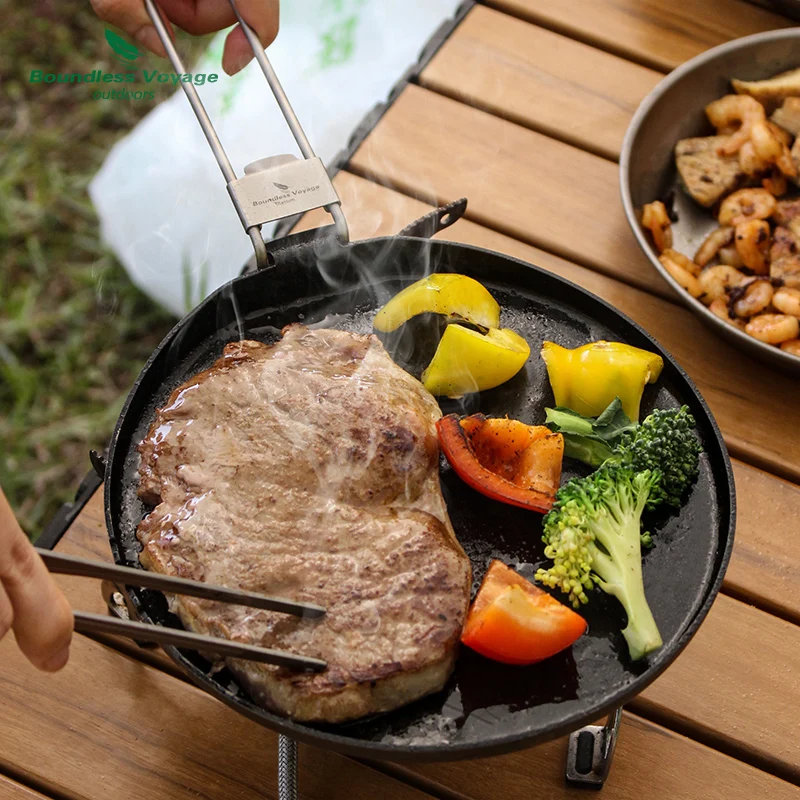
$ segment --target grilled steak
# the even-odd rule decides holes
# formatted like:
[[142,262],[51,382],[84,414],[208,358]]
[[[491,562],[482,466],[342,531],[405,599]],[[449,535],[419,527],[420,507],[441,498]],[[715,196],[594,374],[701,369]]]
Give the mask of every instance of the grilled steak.
[[322,604],[328,613],[320,620],[303,620],[288,615],[184,597],[171,598],[172,606],[188,629],[325,659],[329,667],[316,675],[240,660],[227,662],[258,704],[298,720],[336,722],[392,709],[441,688],[451,672],[469,600],[471,573],[469,561],[455,538],[440,489],[435,423],[441,414],[435,401],[419,382],[394,364],[376,337],[292,325],[274,346],[248,340],[228,345],[215,365],[175,389],[141,444],[140,497],[157,507],[138,525],[142,565],[159,572]]

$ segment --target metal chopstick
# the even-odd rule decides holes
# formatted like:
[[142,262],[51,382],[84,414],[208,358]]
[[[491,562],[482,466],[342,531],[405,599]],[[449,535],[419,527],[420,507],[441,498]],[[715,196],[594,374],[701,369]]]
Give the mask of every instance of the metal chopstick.
[[82,633],[102,633],[123,636],[129,638],[204,652],[227,657],[233,657],[306,671],[318,672],[324,670],[327,664],[324,660],[222,639],[217,637],[198,634],[146,623],[128,621],[91,613],[74,611],[75,631]]
[[107,564],[78,557],[60,554],[37,548],[38,552],[51,572],[110,580],[118,583],[172,593],[286,613],[307,618],[319,618],[325,614],[325,608],[315,604],[290,600],[174,577],[116,565]]

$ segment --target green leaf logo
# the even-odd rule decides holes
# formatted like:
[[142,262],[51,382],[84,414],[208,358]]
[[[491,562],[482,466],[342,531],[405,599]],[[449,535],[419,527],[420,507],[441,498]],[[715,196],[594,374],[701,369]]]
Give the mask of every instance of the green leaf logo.
[[126,63],[130,63],[134,61],[142,55],[136,46],[126,41],[116,33],[108,29],[105,29],[105,37],[108,43],[120,61]]

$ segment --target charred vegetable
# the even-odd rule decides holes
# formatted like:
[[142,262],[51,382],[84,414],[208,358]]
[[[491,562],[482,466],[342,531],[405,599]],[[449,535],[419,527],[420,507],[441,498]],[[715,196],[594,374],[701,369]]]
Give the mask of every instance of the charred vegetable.
[[373,322],[375,329],[382,332],[391,332],[413,317],[430,312],[461,319],[485,328],[499,328],[500,306],[486,288],[477,281],[464,275],[437,273],[415,282],[400,292],[378,311]]
[[[445,325],[433,357],[421,377],[426,388],[434,395],[452,397],[487,390],[506,382],[520,371],[530,355],[530,348],[525,339],[510,329],[500,329],[500,306],[484,286],[466,275],[437,273],[414,283],[402,291],[379,310],[373,321],[374,328],[381,333],[391,333],[415,317],[428,314]],[[417,347],[414,354],[407,359],[407,369],[418,357]],[[416,368],[410,370],[418,374]]]
[[498,501],[544,513],[551,508],[559,486],[563,453],[563,437],[544,426],[529,426],[519,421],[507,419],[487,419],[482,413],[460,419],[456,414],[450,414],[437,421],[437,431],[442,451],[455,471],[465,483],[485,495]]
[[467,646],[484,656],[506,664],[525,665],[536,663],[552,656],[570,646],[584,633],[587,627],[584,619],[496,559],[491,564],[468,615],[461,641]]

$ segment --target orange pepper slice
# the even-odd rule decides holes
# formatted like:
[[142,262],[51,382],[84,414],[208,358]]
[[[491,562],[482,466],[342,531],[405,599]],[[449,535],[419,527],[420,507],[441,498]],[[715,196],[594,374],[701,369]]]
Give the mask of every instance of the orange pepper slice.
[[579,615],[496,559],[491,563],[468,615],[461,639],[462,643],[484,656],[503,663],[521,665],[536,663],[550,657],[572,645],[587,629],[587,622]]
[[506,419],[489,419],[480,413],[462,419],[451,413],[437,422],[437,430],[441,449],[458,476],[474,489],[495,500],[545,513],[551,508],[559,487],[564,444],[562,435],[551,431],[546,426],[530,426],[516,420]]

